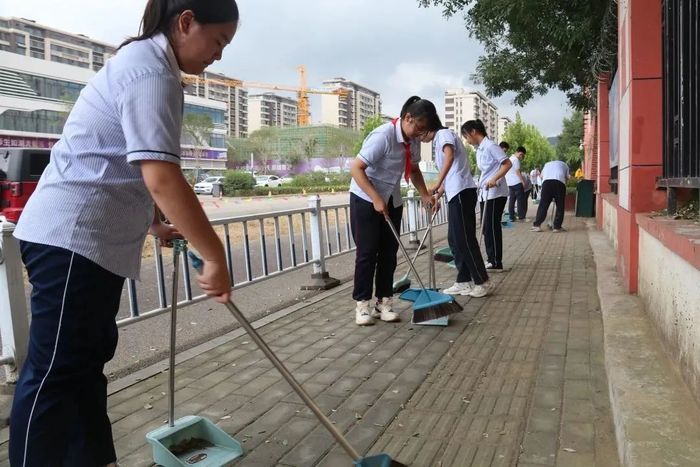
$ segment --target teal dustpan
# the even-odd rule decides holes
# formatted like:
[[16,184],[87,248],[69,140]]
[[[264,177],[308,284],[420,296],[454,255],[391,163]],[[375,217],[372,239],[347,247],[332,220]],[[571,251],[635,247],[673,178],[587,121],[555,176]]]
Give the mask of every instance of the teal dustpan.
[[165,467],[195,466],[200,467],[219,467],[229,465],[244,454],[241,444],[208,419],[197,416],[185,416],[174,422],[174,426],[164,426],[150,432],[146,436],[153,449],[153,459],[155,463]]
[[175,352],[178,296],[179,255],[186,251],[186,242],[182,240],[173,240],[173,281],[171,303],[171,323],[170,336],[168,412],[168,424],[147,433],[146,437],[153,450],[153,459],[155,463],[165,467],[184,467],[188,466],[205,467],[216,467],[227,466],[244,454],[241,444],[212,422],[202,417],[196,416],[185,416],[175,421],[174,415],[175,407],[174,395],[175,391]]
[[403,466],[406,467],[402,463],[395,461],[389,456],[385,454],[376,455],[365,457],[354,462],[354,467],[399,467]]

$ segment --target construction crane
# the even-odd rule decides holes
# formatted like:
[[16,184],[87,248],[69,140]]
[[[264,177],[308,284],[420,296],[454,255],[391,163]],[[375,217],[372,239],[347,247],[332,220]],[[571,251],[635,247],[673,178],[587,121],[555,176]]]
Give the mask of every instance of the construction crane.
[[305,66],[301,65],[296,69],[299,73],[300,81],[299,86],[295,86],[275,84],[252,81],[246,81],[228,78],[204,78],[200,76],[190,75],[183,75],[183,82],[186,84],[193,84],[197,85],[205,83],[217,84],[225,86],[241,88],[251,88],[290,92],[296,92],[298,101],[298,110],[297,121],[299,126],[308,126],[310,123],[310,107],[308,94],[335,95],[342,97],[348,96],[349,92],[347,89],[340,88],[333,90],[329,90],[311,89],[307,87],[306,74]]

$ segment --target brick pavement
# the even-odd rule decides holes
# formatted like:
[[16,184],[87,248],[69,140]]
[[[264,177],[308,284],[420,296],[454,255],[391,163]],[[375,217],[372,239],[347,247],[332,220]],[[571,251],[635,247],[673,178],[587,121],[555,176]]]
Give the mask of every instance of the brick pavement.
[[[447,328],[411,325],[408,303],[397,303],[404,322],[361,328],[354,325],[349,284],[340,287],[337,292],[259,328],[265,340],[360,452],[385,452],[412,466],[505,466],[510,465],[617,466],[602,350],[602,324],[595,287],[595,270],[585,228],[579,220],[566,218],[572,230],[566,234],[530,233],[525,223],[505,231],[506,262],[514,266],[511,272],[493,276],[499,287],[492,298],[461,300],[466,310],[452,318]],[[199,414],[210,418],[242,442],[247,454],[236,466],[329,466],[350,465],[349,459],[247,336],[240,336],[177,365],[176,416]],[[145,443],[145,433],[165,422],[167,373],[159,373],[110,396],[109,408],[121,466],[152,466],[150,449]],[[438,263],[438,283],[451,285],[454,271]],[[6,442],[0,452],[0,465],[6,465]],[[0,432],[0,442],[6,441],[6,431]]]

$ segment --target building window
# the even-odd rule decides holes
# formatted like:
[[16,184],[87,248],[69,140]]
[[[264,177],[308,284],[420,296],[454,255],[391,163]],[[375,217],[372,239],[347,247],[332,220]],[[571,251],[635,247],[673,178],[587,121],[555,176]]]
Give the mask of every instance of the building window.
[[14,131],[34,132],[38,133],[61,134],[67,114],[48,110],[40,110],[31,112],[27,112],[16,110],[8,110],[0,114],[0,129]]

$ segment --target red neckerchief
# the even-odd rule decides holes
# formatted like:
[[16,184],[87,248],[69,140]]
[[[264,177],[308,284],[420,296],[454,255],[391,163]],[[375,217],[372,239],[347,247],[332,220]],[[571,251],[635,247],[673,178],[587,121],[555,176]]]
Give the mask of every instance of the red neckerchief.
[[[412,162],[412,156],[410,147],[410,143],[403,142],[405,153],[405,160],[406,158],[405,165],[404,177],[407,183],[411,174]],[[391,121],[395,128],[398,118],[396,118]]]

